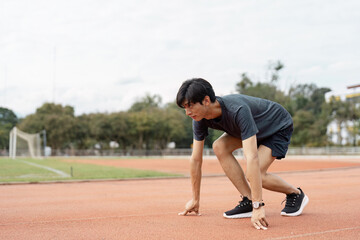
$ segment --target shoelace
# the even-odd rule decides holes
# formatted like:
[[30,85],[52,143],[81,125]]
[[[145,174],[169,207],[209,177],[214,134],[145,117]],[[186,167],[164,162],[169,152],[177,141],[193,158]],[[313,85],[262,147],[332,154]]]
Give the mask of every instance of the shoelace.
[[281,204],[283,204],[284,200],[285,202],[286,200],[285,207],[291,207],[295,206],[295,203],[298,196],[298,195],[299,194],[294,193],[286,195],[286,199],[283,200]]
[[[241,196],[242,198],[241,202],[240,200],[239,203],[237,206],[237,207],[241,207],[249,204],[250,202],[250,200],[248,198],[244,199],[245,198]],[[245,199],[246,202],[244,202]]]

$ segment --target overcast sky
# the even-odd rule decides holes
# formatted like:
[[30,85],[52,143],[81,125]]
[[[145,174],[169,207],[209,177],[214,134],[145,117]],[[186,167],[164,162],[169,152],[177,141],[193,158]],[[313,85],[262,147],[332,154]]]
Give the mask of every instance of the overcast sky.
[[268,62],[279,60],[285,64],[279,85],[284,90],[295,84],[314,83],[321,87],[328,87],[340,93],[346,92],[347,85],[360,84],[360,0],[337,1],[323,0],[314,1],[264,0],[253,1],[249,0],[151,0],[15,0],[0,0],[0,106],[10,108],[21,118],[32,113],[45,102],[53,102],[74,106],[76,115],[85,113],[125,111],[137,100],[147,93],[160,95],[165,103],[173,101],[181,83],[188,78],[201,77],[211,81],[217,95],[223,95],[235,92],[235,85],[240,79],[240,74],[246,72],[255,81],[265,81]]

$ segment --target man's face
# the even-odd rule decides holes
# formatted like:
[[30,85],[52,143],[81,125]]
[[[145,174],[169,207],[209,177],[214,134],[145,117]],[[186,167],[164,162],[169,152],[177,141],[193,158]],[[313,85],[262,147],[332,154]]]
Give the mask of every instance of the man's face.
[[194,103],[188,102],[190,103],[185,103],[183,104],[186,114],[187,115],[193,119],[193,120],[198,121],[203,120],[201,119],[205,118],[206,110],[206,106],[203,105],[198,102],[199,103]]

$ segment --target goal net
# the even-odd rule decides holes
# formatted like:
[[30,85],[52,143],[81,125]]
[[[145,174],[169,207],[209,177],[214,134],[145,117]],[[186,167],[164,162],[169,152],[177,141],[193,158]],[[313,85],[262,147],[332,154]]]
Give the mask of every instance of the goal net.
[[14,159],[18,156],[23,157],[40,158],[41,156],[41,144],[40,133],[32,134],[27,133],[22,131],[15,127],[10,131],[9,156]]

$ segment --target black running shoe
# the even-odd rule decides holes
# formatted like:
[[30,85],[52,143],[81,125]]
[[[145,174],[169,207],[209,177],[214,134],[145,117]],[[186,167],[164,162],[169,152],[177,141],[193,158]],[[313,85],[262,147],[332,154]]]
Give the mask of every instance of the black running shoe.
[[287,194],[286,197],[286,201],[285,208],[281,211],[281,215],[286,216],[297,216],[301,214],[305,206],[308,204],[309,200],[309,199],[299,187],[298,189],[300,190],[300,194],[293,193],[291,194]]
[[239,206],[238,204],[235,208],[224,213],[223,216],[226,218],[244,218],[251,217],[253,208],[252,205],[252,201],[247,198],[248,197],[243,197],[242,201],[239,202]]

